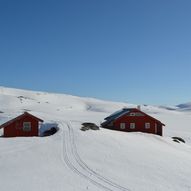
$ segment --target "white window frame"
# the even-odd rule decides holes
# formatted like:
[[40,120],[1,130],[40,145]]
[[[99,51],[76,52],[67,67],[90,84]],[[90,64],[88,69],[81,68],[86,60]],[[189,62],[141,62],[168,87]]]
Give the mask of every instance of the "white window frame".
[[135,125],[136,127],[135,123],[130,123],[130,129],[135,129]]
[[31,122],[23,122],[23,131],[28,132],[30,132],[32,128],[31,127]]
[[135,112],[133,112],[128,115],[132,116],[135,116]]
[[126,124],[124,123],[120,123],[120,129],[124,130],[126,128]]
[[145,124],[145,129],[150,129],[150,124],[151,123],[147,122]]

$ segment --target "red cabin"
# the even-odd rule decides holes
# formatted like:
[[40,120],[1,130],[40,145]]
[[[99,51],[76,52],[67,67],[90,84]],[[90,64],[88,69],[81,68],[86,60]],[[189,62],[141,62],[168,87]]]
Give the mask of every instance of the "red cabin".
[[0,128],[4,128],[4,137],[16,137],[23,136],[25,137],[38,136],[39,132],[39,122],[43,122],[43,120],[36,117],[32,115],[27,112],[26,112],[21,115],[9,121],[8,121],[0,126]]
[[139,132],[150,133],[162,136],[162,129],[165,125],[158,120],[150,116],[136,108],[125,108],[121,110],[116,112],[109,116],[110,117],[105,118],[105,122],[104,122],[100,125],[105,128],[116,130],[118,130],[128,132]]

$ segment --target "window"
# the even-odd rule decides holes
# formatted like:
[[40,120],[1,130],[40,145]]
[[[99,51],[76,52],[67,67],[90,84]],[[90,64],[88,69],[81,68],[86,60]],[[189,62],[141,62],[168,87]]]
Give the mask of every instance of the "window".
[[145,115],[140,112],[132,112],[128,114],[130,115],[128,116],[143,116]]
[[120,129],[125,129],[125,125],[126,127],[125,123],[120,123]]
[[150,127],[150,123],[145,123],[145,129],[149,129]]
[[31,132],[31,122],[23,122],[23,131],[29,132],[30,130]]
[[135,129],[135,123],[130,123],[130,129]]
[[133,112],[128,115],[132,116],[135,116],[135,113]]

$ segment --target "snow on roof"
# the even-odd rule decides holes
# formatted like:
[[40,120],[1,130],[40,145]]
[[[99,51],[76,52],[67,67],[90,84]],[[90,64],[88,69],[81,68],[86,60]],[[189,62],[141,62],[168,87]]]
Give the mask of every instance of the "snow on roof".
[[0,128],[1,128],[6,124],[15,120],[25,115],[29,115],[34,118],[35,118],[40,121],[44,121],[40,119],[35,116],[34,116],[31,114],[27,112],[23,112],[25,113],[17,113],[10,116],[5,116],[7,117],[1,116],[0,117]]
[[0,126],[9,121],[19,116],[20,115],[22,114],[20,113],[16,113],[18,114],[14,114],[4,117],[6,116],[0,116]]

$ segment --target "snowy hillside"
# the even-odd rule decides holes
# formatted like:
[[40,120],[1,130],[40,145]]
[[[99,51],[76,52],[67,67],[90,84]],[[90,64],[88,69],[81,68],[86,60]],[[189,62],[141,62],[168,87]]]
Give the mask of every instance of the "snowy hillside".
[[[104,101],[91,98],[84,98],[68,95],[29,91],[0,87],[0,124],[7,119],[26,111],[36,115],[44,120],[45,124],[58,123],[60,129],[57,134],[49,137],[21,138],[0,138],[0,173],[1,191],[31,191],[35,190],[42,191],[83,191],[87,190],[94,191],[154,191],[178,191],[180,190],[191,191],[191,184],[190,180],[191,174],[191,104],[181,104],[175,107],[161,107],[145,105],[140,106],[142,110],[166,124],[164,128],[164,138],[154,135],[139,133],[126,133],[102,129],[98,131],[89,130],[84,132],[80,130],[82,122],[94,122],[99,125],[103,121],[106,116],[123,107],[137,107],[133,104]],[[185,139],[186,144],[179,144],[172,141],[171,136],[179,136]]]

